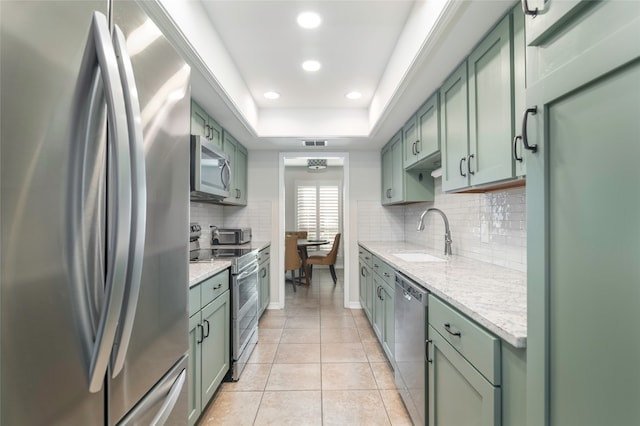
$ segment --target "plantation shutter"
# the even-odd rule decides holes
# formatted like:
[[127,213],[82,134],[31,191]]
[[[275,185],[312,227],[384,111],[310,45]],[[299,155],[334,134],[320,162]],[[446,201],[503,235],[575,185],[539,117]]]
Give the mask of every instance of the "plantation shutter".
[[296,229],[300,231],[307,231],[308,235],[308,239],[325,239],[332,242],[336,234],[340,232],[340,182],[301,182],[297,183],[296,196]]

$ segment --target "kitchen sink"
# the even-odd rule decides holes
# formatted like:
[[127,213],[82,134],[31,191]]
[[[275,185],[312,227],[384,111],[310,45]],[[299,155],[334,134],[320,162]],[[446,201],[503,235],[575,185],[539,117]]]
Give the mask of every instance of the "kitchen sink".
[[441,258],[430,255],[426,253],[418,252],[404,252],[402,253],[391,253],[392,255],[401,259],[408,262],[445,262],[446,260]]

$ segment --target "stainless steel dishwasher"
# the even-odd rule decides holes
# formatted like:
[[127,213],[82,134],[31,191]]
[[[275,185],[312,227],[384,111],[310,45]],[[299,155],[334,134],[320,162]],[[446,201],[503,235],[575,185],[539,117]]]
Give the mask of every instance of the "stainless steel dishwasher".
[[400,273],[396,273],[395,280],[395,373],[395,383],[414,424],[419,425],[426,425],[426,378],[425,363],[427,303],[428,291]]

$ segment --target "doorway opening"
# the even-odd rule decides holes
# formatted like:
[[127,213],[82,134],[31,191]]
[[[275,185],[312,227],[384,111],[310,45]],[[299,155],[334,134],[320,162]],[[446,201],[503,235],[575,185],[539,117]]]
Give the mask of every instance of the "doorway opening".
[[[343,268],[344,290],[344,307],[349,307],[349,196],[348,192],[349,160],[348,153],[331,153],[323,152],[311,153],[288,152],[280,153],[279,170],[279,247],[284,247],[285,231],[307,231],[309,239],[329,240],[331,244],[317,248],[319,254],[330,250],[336,233],[340,233],[341,237],[336,268]],[[279,290],[281,306],[284,309],[285,295],[284,251],[279,249]],[[309,255],[315,254],[313,248]]]

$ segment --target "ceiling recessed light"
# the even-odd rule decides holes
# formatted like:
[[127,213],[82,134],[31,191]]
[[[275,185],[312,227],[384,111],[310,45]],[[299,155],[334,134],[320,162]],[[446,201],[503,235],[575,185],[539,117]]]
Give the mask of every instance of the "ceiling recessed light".
[[318,71],[321,67],[321,65],[318,61],[314,60],[309,60],[302,63],[302,68],[306,71],[313,72]]
[[297,18],[297,22],[301,27],[309,29],[315,28],[319,26],[321,22],[321,18],[317,13],[313,12],[304,12],[299,14]]
[[361,98],[362,96],[361,92],[353,91],[351,92],[350,92],[345,95],[346,97],[347,98],[351,100],[356,100]]
[[264,97],[267,99],[274,100],[279,98],[280,96],[280,94],[276,92],[272,91],[268,91],[264,93]]

